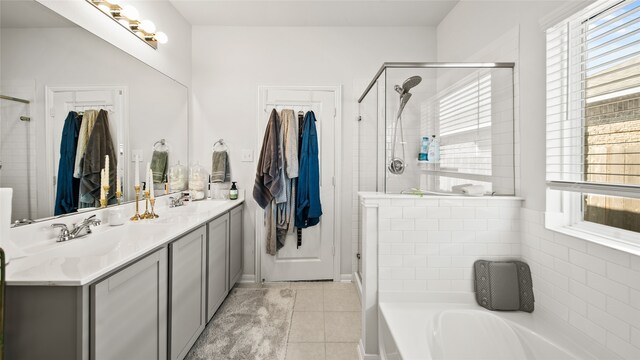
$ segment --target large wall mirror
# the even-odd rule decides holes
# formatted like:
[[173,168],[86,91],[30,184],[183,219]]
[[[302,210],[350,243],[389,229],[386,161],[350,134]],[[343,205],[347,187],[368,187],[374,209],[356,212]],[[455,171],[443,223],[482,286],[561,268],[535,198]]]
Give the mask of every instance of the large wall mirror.
[[[188,164],[188,92],[186,87],[71,22],[33,0],[0,1],[0,57],[0,187],[13,187],[12,221],[24,219],[38,219],[95,209],[94,190],[90,185],[96,181],[94,169],[106,154],[110,155],[111,193],[115,192],[115,174],[121,174],[123,201],[134,200],[135,167],[140,166],[140,181],[144,182],[147,163],[152,163],[155,195],[180,190],[181,182],[168,179],[170,167]],[[112,193],[108,204],[114,204],[116,200]]]

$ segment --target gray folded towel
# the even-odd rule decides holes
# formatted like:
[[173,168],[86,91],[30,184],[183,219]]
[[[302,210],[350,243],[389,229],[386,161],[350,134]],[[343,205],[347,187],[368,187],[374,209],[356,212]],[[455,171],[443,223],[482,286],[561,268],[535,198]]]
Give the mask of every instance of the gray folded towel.
[[224,182],[227,176],[227,168],[228,156],[226,151],[214,151],[212,158],[212,164],[211,181],[214,183],[220,183]]
[[166,172],[167,172],[168,152],[164,151],[160,151],[154,150],[152,156],[151,164],[150,165],[153,175],[153,183],[161,183],[164,181]]

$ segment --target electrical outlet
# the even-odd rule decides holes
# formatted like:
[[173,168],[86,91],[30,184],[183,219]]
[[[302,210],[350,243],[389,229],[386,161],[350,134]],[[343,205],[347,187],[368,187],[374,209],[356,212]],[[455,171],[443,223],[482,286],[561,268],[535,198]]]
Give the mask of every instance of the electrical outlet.
[[132,151],[132,162],[141,162],[143,158],[142,152],[143,153],[142,149],[135,149],[133,150]]
[[250,149],[242,149],[241,154],[241,161],[244,162],[252,162],[253,160],[253,151]]

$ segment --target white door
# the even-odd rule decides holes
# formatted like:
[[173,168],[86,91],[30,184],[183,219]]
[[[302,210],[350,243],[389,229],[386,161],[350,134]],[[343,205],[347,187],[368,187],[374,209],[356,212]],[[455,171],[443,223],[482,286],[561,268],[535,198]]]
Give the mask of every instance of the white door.
[[48,140],[51,147],[47,152],[51,179],[52,177],[49,200],[50,214],[52,214],[57,186],[57,179],[60,154],[60,145],[62,133],[67,115],[71,111],[79,112],[91,109],[97,110],[102,109],[108,111],[109,123],[109,128],[114,144],[115,149],[119,156],[118,167],[123,167],[124,144],[123,125],[125,110],[125,104],[126,88],[115,86],[102,86],[93,88],[49,88],[48,99],[50,108],[48,126],[52,130],[48,132]]
[[265,233],[263,223],[264,211],[258,207],[257,216],[257,236],[259,247],[258,252],[261,265],[261,280],[267,281],[313,280],[332,279],[337,277],[334,272],[335,250],[336,245],[335,232],[335,182],[336,154],[336,119],[339,97],[339,88],[323,88],[305,87],[279,88],[262,88],[260,94],[259,138],[258,155],[260,151],[263,135],[272,109],[292,109],[296,112],[313,110],[317,120],[316,125],[318,136],[320,175],[320,197],[323,214],[318,225],[302,230],[302,245],[297,247],[297,234],[288,234],[285,245],[274,257],[266,253]]

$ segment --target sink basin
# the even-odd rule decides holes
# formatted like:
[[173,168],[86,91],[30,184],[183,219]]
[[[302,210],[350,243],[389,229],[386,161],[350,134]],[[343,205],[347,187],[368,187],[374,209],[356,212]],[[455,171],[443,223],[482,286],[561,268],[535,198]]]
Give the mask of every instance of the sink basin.
[[189,202],[185,203],[185,205],[173,208],[168,208],[166,212],[166,216],[173,216],[173,214],[184,214],[186,213],[191,214],[195,214],[212,210],[224,204],[228,203],[228,200],[203,200],[205,201]]

